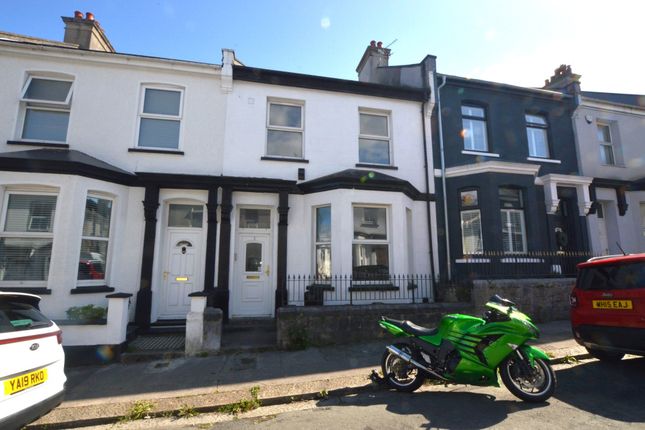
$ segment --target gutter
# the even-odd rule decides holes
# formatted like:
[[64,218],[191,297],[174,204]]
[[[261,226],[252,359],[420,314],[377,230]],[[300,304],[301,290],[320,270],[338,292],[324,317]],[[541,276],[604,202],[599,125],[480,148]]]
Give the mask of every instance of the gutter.
[[442,78],[442,83],[437,88],[436,95],[438,114],[439,136],[440,150],[441,168],[443,203],[444,223],[446,254],[446,265],[448,280],[451,280],[452,276],[451,269],[451,259],[449,235],[449,229],[447,204],[445,155],[442,124],[442,112],[440,94],[440,90],[446,83],[446,78],[445,74]]
[[[425,180],[426,194],[426,212],[427,218],[428,240],[429,248],[430,268],[432,280],[433,297],[433,301],[436,300],[437,295],[435,274],[433,245],[432,236],[432,226],[430,202],[429,170],[428,159],[427,137],[426,130],[426,116],[425,114],[427,103],[431,96],[431,92],[427,91],[426,96],[421,106],[423,140]],[[423,79],[425,80],[427,75],[426,62],[422,61],[422,67]]]

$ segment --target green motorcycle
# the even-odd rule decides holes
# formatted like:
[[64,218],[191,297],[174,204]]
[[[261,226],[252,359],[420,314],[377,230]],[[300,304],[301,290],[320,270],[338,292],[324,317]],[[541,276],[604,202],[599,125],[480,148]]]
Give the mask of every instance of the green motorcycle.
[[449,383],[483,386],[499,386],[497,374],[498,370],[504,384],[513,395],[526,402],[543,402],[553,394],[556,384],[556,377],[545,352],[535,347],[526,344],[526,340],[539,338],[539,331],[528,316],[517,310],[516,304],[495,294],[486,305],[487,309],[483,318],[459,314],[443,315],[438,328],[425,328],[406,321],[395,320],[384,317],[379,321],[380,326],[396,337],[405,338],[405,342],[395,343],[386,347],[382,361],[382,371],[387,384],[398,391],[411,392],[419,388],[427,378]]

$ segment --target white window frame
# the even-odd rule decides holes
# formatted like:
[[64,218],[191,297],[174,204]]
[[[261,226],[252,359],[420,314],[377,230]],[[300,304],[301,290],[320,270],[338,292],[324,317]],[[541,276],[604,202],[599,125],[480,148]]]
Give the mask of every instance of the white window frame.
[[[525,126],[526,130],[528,147],[529,157],[533,158],[542,159],[551,159],[551,151],[549,145],[549,124],[548,120],[546,116],[542,114],[535,114],[525,113]],[[536,153],[532,153],[532,147],[537,150],[537,148],[533,141],[532,143],[530,138],[529,129],[533,129],[542,130],[545,138],[544,140],[546,156],[541,156]],[[544,124],[539,123],[530,121],[528,117],[534,117],[541,118],[544,122]]]
[[[391,227],[392,223],[391,216],[392,211],[389,205],[365,204],[356,203],[351,205],[352,225],[351,233],[352,237],[352,261],[351,259],[352,276],[353,278],[354,260],[354,245],[387,245],[388,252],[388,275],[392,275],[392,258]],[[366,208],[385,209],[386,219],[386,226],[385,231],[386,235],[386,239],[355,239],[354,236],[354,208]],[[358,280],[361,282],[374,283],[374,281],[368,280]],[[381,280],[374,280],[378,282]]]
[[[464,112],[462,111],[463,107],[481,109],[483,112],[483,116],[481,117],[470,115],[465,115],[461,113],[462,119],[462,133],[466,131],[464,120],[473,121],[477,121],[483,123],[484,127],[484,138],[485,148],[481,149],[477,148],[467,147],[466,145],[467,139],[462,135],[464,151],[471,151],[479,153],[486,153],[490,150],[489,146],[488,137],[488,114],[487,109],[483,106],[471,103],[463,103],[460,107],[460,112]],[[468,132],[474,136],[475,134],[471,132],[471,127]]]
[[[370,110],[363,108],[359,108],[359,134],[358,138],[359,142],[359,146],[358,159],[360,164],[369,164],[376,165],[393,166],[392,136],[392,117],[391,112]],[[377,140],[387,142],[388,146],[388,163],[378,163],[367,161],[360,160],[360,155],[361,139]],[[364,134],[361,132],[360,125],[360,115],[367,115],[385,117],[387,125],[387,136]]]
[[[305,123],[305,105],[304,101],[278,99],[274,98],[267,99],[266,120],[265,147],[265,154],[267,157],[278,158],[293,159],[298,160],[305,159],[305,137],[304,133]],[[292,157],[283,155],[269,154],[268,148],[269,142],[269,130],[286,132],[299,133],[301,137],[301,157]],[[300,127],[293,127],[273,125],[270,123],[271,107],[273,105],[278,105],[299,107],[301,115]]]
[[[331,225],[332,208],[331,204],[321,204],[313,207],[313,221],[314,219],[313,228],[313,258],[314,276],[317,282],[331,282],[331,277],[333,277],[333,258],[331,253],[332,249],[332,236],[333,232]],[[329,246],[330,252],[330,278],[328,279],[318,278],[317,249],[319,245],[325,245]],[[317,238],[318,216],[318,209],[322,208],[329,208],[330,212],[330,236],[329,241],[318,241]]]
[[[68,140],[69,126],[71,118],[71,101],[75,87],[75,79],[71,78],[55,77],[40,73],[29,74],[29,75],[21,91],[20,100],[21,107],[19,118],[19,123],[16,131],[17,135],[17,140],[27,142],[39,142],[53,144],[66,145]],[[26,118],[28,110],[62,112],[68,114],[68,125],[64,141],[44,139],[31,139],[23,137]],[[34,79],[38,79],[54,81],[69,82],[71,83],[66,99],[63,101],[53,101],[47,100],[26,98],[26,92]]]
[[[478,207],[475,209],[466,209],[460,210],[460,225],[462,244],[462,253],[465,255],[479,255],[483,254],[484,250],[484,245],[482,232],[481,211]],[[481,244],[481,250],[477,250],[471,253],[466,251],[466,239],[464,233],[463,224],[464,222],[463,215],[467,213],[478,213],[480,222],[479,223],[479,240]]]
[[[183,118],[183,113],[185,93],[185,88],[180,86],[159,84],[142,84],[141,86],[136,129],[136,134],[133,148],[142,150],[165,151],[174,152],[182,150]],[[179,122],[179,128],[177,148],[173,148],[146,146],[139,146],[139,142],[142,119],[155,119]],[[179,104],[178,115],[153,114],[144,112],[146,89],[165,91],[172,91],[180,93],[180,100]]]
[[[100,280],[77,280],[77,286],[96,286],[109,285],[109,272],[108,267],[111,262],[112,248],[110,244],[114,229],[115,217],[114,217],[116,201],[115,197],[93,192],[88,192],[83,209],[83,219],[81,225],[79,247],[78,254],[80,259],[80,254],[83,240],[91,240],[104,241],[108,242],[104,265],[104,278]],[[112,201],[110,217],[109,234],[107,238],[90,236],[83,236],[83,229],[85,221],[85,210],[88,198],[95,198]],[[77,279],[78,277],[78,267],[77,269]]]
[[[501,211],[502,221],[508,230],[509,239],[508,243],[509,243],[512,249],[509,251],[504,250],[504,254],[525,254],[527,251],[526,226],[524,214],[524,209],[512,209],[502,208]],[[515,232],[513,230],[513,225],[511,221],[511,213],[520,213],[521,225],[522,249],[518,250],[513,249],[513,243],[512,239]],[[501,234],[504,235],[504,231],[502,228]]]
[[[606,127],[609,133],[609,141],[599,140],[600,157],[600,161],[602,165],[611,166],[616,166],[616,156],[614,148],[612,128],[610,124],[605,122],[597,122],[596,127],[597,135],[598,137],[598,129],[601,127]],[[611,154],[611,163],[609,163],[607,159],[603,159],[604,155],[604,149],[608,147]]]
[[[52,254],[49,256],[52,260],[54,247],[53,246],[54,236],[56,229],[56,222],[58,217],[59,199],[59,193],[47,191],[35,191],[7,190],[4,194],[2,213],[0,220],[0,238],[43,238],[52,240]],[[5,231],[9,199],[11,195],[24,195],[47,196],[52,196],[56,197],[56,204],[54,216],[52,220],[52,232],[44,232],[40,231],[36,232],[9,232]],[[49,281],[49,275],[46,280],[42,281],[25,280],[25,281],[17,280],[5,281],[0,279],[0,286],[5,287],[46,287]]]

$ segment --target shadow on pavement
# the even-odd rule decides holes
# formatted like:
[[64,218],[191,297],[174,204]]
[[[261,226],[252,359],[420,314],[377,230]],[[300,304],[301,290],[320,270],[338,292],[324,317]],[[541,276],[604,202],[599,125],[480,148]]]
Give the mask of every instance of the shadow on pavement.
[[[424,417],[427,422],[422,428],[486,428],[493,427],[506,420],[509,415],[518,412],[546,407],[549,403],[534,404],[511,400],[497,400],[494,396],[484,393],[462,392],[437,392],[427,391],[408,394],[388,391],[381,391],[371,396],[363,396],[352,398],[345,398],[336,406],[360,406],[367,407],[381,404],[385,404],[386,410],[390,413],[398,415],[419,415]],[[320,401],[318,406],[323,407],[328,406],[331,401]]]
[[567,368],[561,369],[557,372],[558,386],[554,397],[574,407],[609,419],[631,423],[645,423],[645,358],[628,358],[615,363],[605,363],[595,360]]

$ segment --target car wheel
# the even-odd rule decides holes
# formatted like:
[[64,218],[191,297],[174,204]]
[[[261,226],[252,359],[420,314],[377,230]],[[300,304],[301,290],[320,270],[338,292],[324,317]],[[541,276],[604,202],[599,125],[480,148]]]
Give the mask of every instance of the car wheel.
[[586,348],[590,355],[595,358],[601,361],[606,362],[615,362],[619,361],[624,357],[624,353],[606,351],[593,348]]

